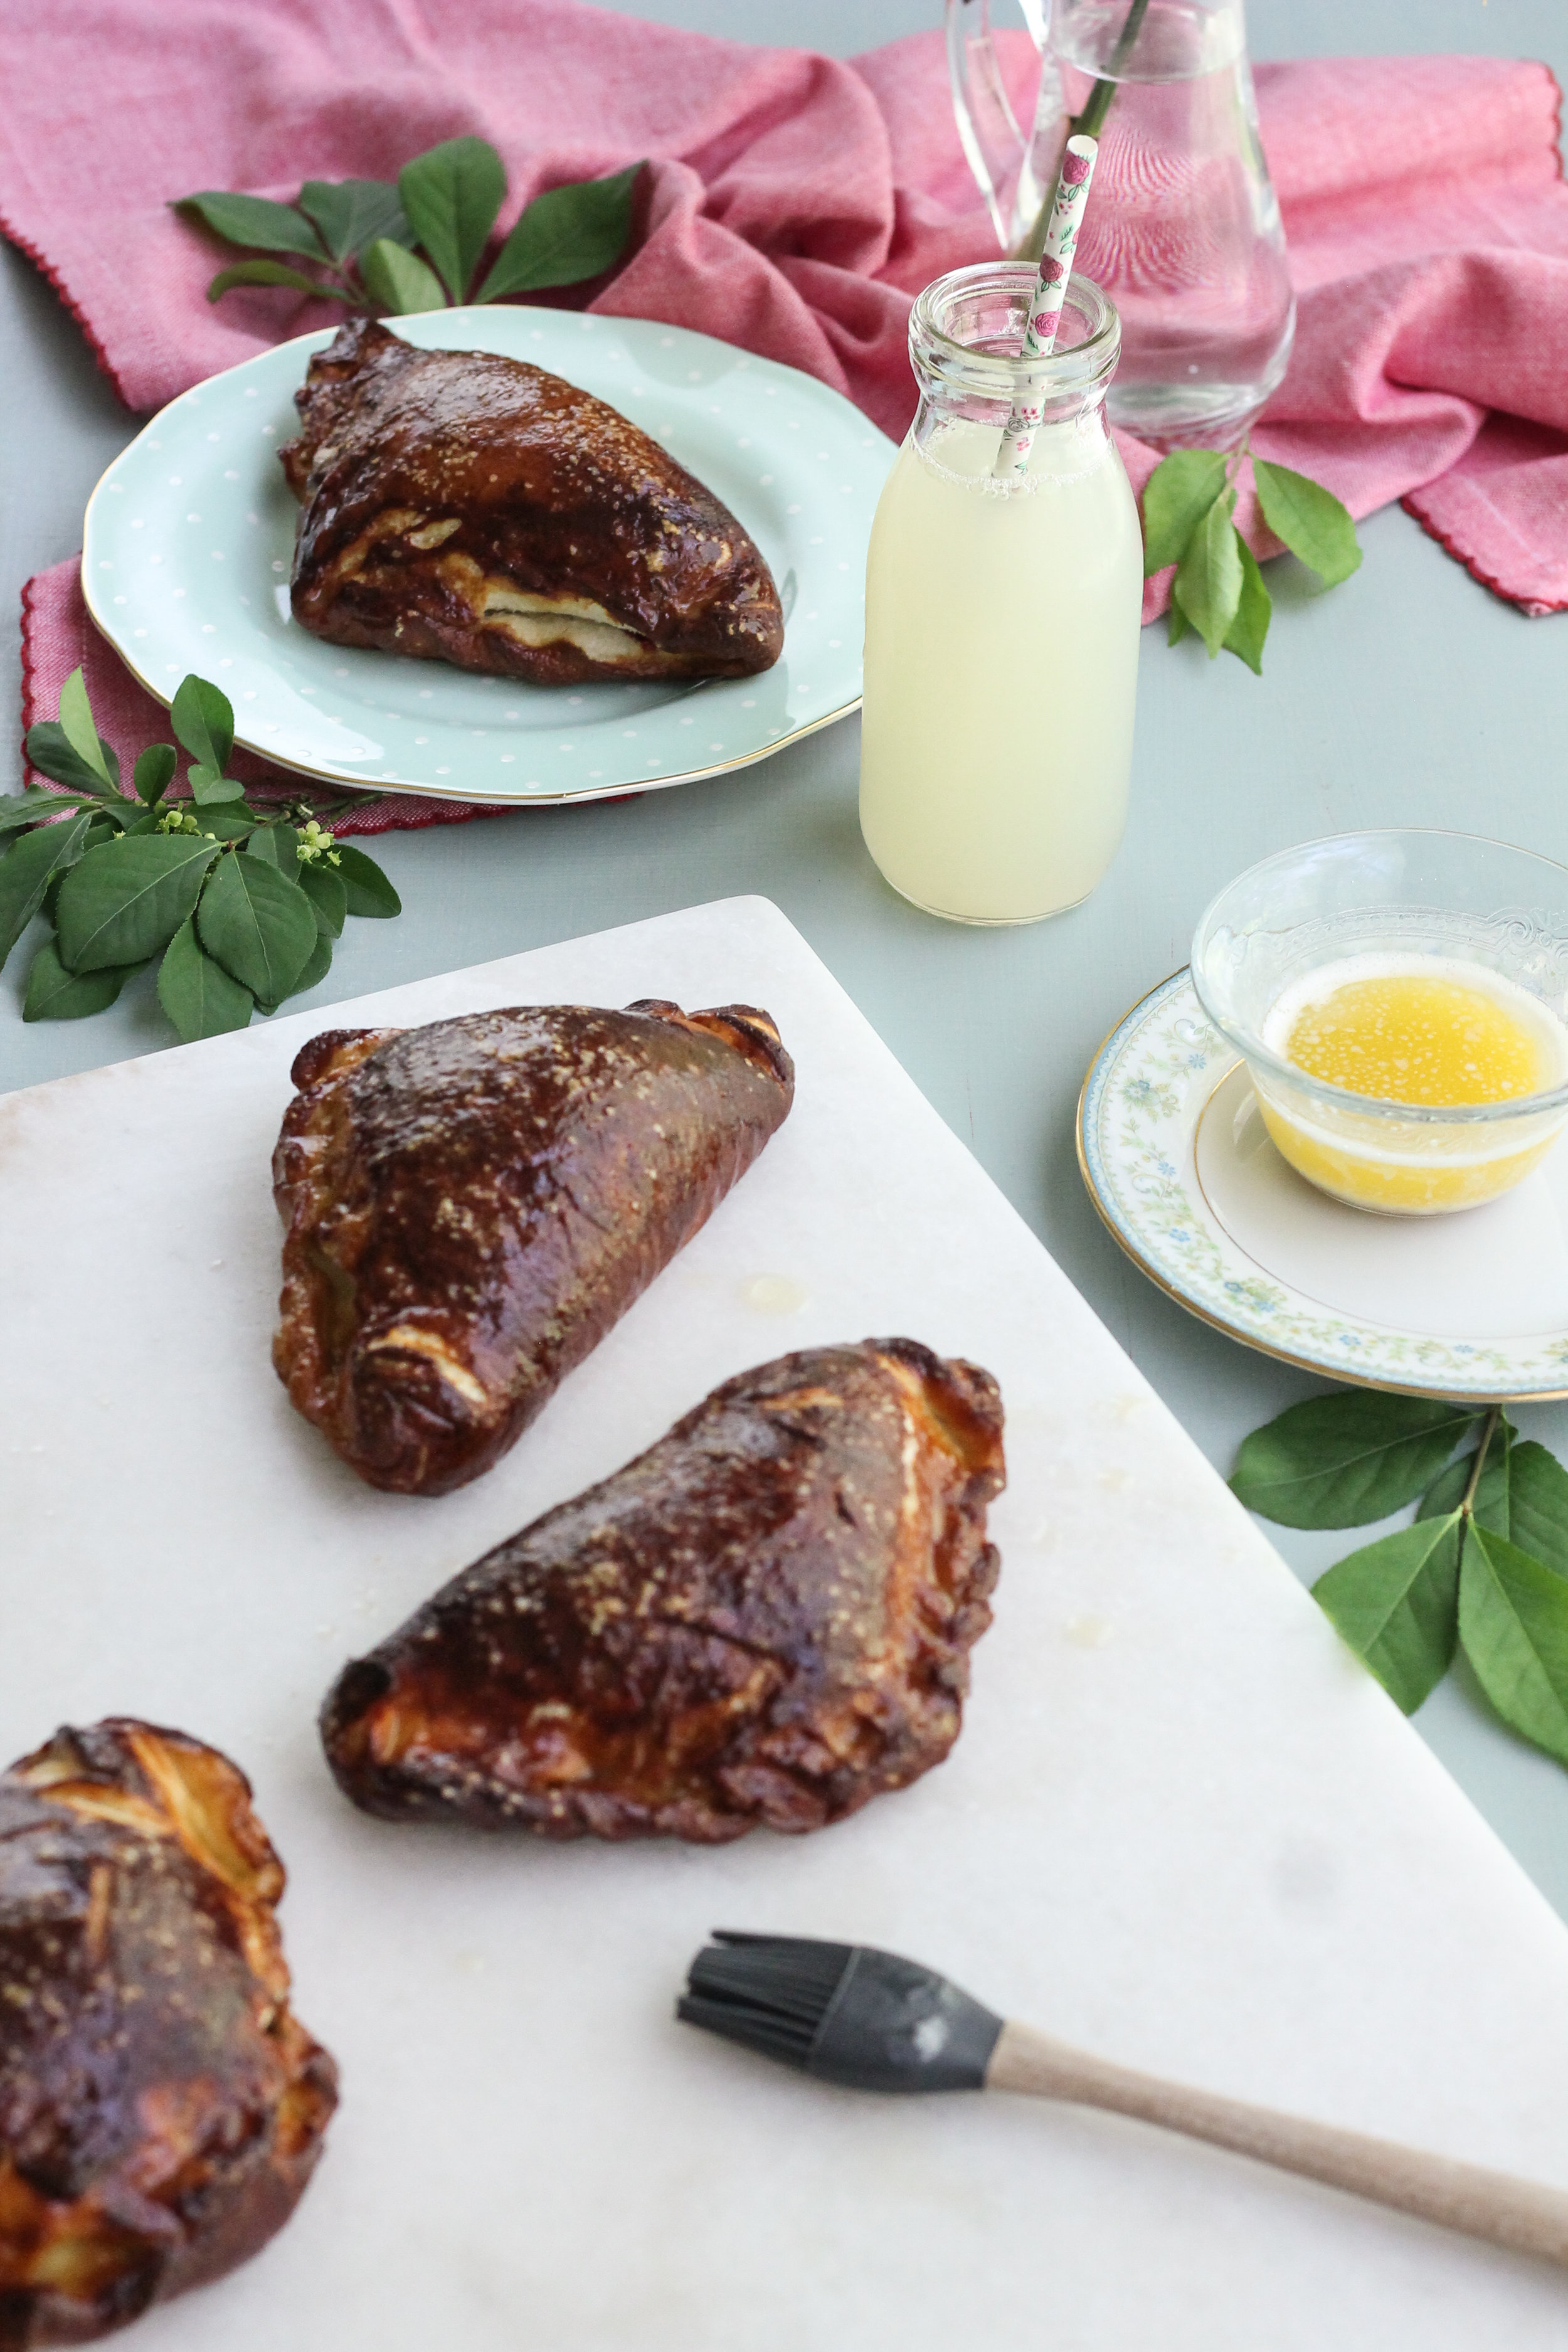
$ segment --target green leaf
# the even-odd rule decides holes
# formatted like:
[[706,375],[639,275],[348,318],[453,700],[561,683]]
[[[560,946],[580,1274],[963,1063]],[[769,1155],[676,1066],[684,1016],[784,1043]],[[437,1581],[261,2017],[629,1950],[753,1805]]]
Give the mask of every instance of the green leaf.
[[523,291],[578,282],[610,269],[621,258],[630,234],[635,186],[643,166],[640,162],[608,178],[559,186],[540,195],[523,212],[479,290],[477,301],[484,303]]
[[340,862],[337,869],[345,886],[347,912],[355,917],[390,919],[401,913],[401,899],[390,879],[372,858],[346,843],[338,842],[333,850]]
[[287,265],[261,259],[253,259],[231,266],[217,273],[206,287],[206,298],[209,303],[216,302],[225,293],[239,286],[284,286],[330,299],[342,300],[347,298],[337,289]]
[[347,887],[340,871],[317,860],[300,866],[298,880],[315,908],[319,923],[323,923],[333,939],[341,935],[348,910]]
[[207,801],[192,812],[197,815],[204,833],[210,832],[219,843],[241,839],[254,831],[258,824],[258,814],[241,796],[220,802]]
[[387,238],[372,243],[360,257],[360,272],[368,291],[376,302],[394,315],[405,315],[446,307],[446,298],[441,283],[424,261]]
[[160,1003],[184,1043],[245,1027],[254,1008],[251,993],[202,950],[197,939],[193,917],[185,919],[170,943],[160,968],[157,987]]
[[1342,502],[1321,485],[1292,470],[1254,457],[1253,467],[1259,506],[1271,530],[1329,586],[1339,583],[1359,568],[1363,559],[1352,520]]
[[139,799],[148,806],[158,802],[173,778],[177,765],[177,752],[173,745],[158,744],[146,748],[137,760],[133,771],[134,789]]
[[41,906],[56,871],[72,866],[82,856],[92,815],[85,811],[66,824],[38,826],[23,835],[0,862],[0,966],[6,961],[13,947]]
[[1510,1459],[1510,1522],[1501,1533],[1560,1576],[1568,1577],[1568,1472],[1546,1448],[1532,1441],[1514,1447]]
[[1243,580],[1240,598],[1235,616],[1223,641],[1225,647],[1238,656],[1256,675],[1261,676],[1261,656],[1271,617],[1271,598],[1253,553],[1237,532],[1235,541],[1242,569]]
[[195,761],[220,776],[233,749],[234,718],[231,703],[219,688],[190,673],[176,691],[170,713],[178,740]]
[[199,944],[262,1003],[275,1003],[287,994],[314,949],[317,932],[311,904],[296,884],[287,880],[274,864],[243,851],[225,857],[204,892],[195,916]]
[[36,785],[15,794],[0,796],[0,837],[12,832],[37,825],[43,818],[95,804],[89,801]]
[[239,781],[226,776],[205,762],[193,761],[188,768],[187,776],[199,814],[210,807],[243,800],[245,788]]
[[341,262],[377,239],[387,238],[400,244],[413,236],[395,187],[390,184],[372,179],[351,179],[341,182],[307,181],[301,189],[298,205],[319,232],[332,259]]
[[1182,448],[1172,453],[1155,468],[1143,491],[1144,577],[1181,561],[1197,528],[1225,488],[1226,460],[1223,452]]
[[1562,1762],[1568,1763],[1568,1580],[1496,1532],[1472,1525],[1465,1543],[1459,1601],[1459,1639],[1489,1700],[1506,1723]]
[[55,921],[58,900],[67,875],[72,866],[100,843],[120,837],[113,826],[101,817],[91,814],[79,845],[68,859],[57,864],[45,890],[40,910],[46,920],[52,925]]
[[1357,1550],[1331,1568],[1312,1587],[1314,1599],[1406,1715],[1419,1707],[1451,1664],[1458,1635],[1462,1519],[1457,1511],[1439,1518],[1418,1522]]
[[195,216],[230,244],[268,251],[289,252],[322,260],[329,257],[310,220],[297,207],[247,194],[217,191],[198,192],[174,203],[171,208]]
[[444,142],[414,160],[399,173],[398,191],[408,222],[455,303],[461,304],[506,193],[505,172],[498,152],[487,141],[469,135]]
[[1230,1485],[1246,1507],[1279,1524],[1309,1528],[1346,1527],[1372,1522],[1411,1502],[1444,1466],[1458,1440],[1478,1417],[1474,1408],[1373,1392],[1331,1392],[1294,1405],[1243,1441]]
[[[1512,1442],[1516,1433],[1507,1420],[1502,1420],[1490,1443],[1472,1505],[1475,1516],[1485,1525],[1505,1537],[1510,1536],[1510,1515]],[[1447,1515],[1460,1507],[1475,1465],[1475,1452],[1470,1450],[1447,1468],[1423,1497],[1416,1515],[1418,1521]]]
[[59,726],[71,748],[99,782],[119,794],[119,763],[117,755],[101,742],[92,718],[81,667],[72,672],[61,688],[58,709]]
[[38,948],[29,970],[23,1011],[24,1021],[83,1018],[101,1011],[115,1001],[127,980],[145,966],[142,962],[110,967],[79,975],[71,972],[59,961],[55,940],[46,939]]
[[335,942],[333,935],[322,925],[318,909],[318,934],[315,947],[288,992],[289,998],[300,994],[315,986],[325,976],[331,967]]
[[194,907],[207,865],[217,853],[215,845],[199,837],[154,835],[114,841],[90,850],[67,877],[56,910],[61,961],[78,973],[145,960],[163,947]]
[[62,727],[56,721],[39,721],[28,730],[25,746],[27,761],[37,772],[78,793],[90,793],[100,798],[105,797],[105,787],[99,772],[85,761],[71,746]]
[[286,821],[278,824],[258,826],[247,845],[247,855],[261,858],[273,865],[289,880],[300,881],[301,877],[299,867],[297,829]]
[[1167,643],[1171,646],[1177,644],[1190,632],[1191,625],[1173,595],[1168,608],[1167,625]]
[[1203,638],[1211,659],[1215,658],[1238,613],[1244,577],[1238,549],[1241,543],[1231,517],[1236,493],[1227,490],[1215,502],[1194,531],[1178,568],[1172,594]]

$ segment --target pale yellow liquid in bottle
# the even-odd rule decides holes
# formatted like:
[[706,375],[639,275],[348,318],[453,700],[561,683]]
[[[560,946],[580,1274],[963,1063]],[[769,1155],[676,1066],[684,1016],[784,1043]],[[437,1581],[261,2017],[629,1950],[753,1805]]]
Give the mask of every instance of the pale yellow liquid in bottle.
[[1078,904],[1102,877],[1123,832],[1131,761],[1142,593],[1142,541],[1135,503],[1118,453],[1097,422],[1049,424],[1036,437],[1027,477],[1017,485],[992,479],[999,428],[959,420],[939,425],[923,449],[906,440],[878,506],[868,554],[860,794],[861,828],[873,858],[893,887],[928,910],[978,923],[1029,921]]
[[[1522,1100],[1558,1085],[1568,1067],[1568,1036],[1548,1008],[1499,974],[1435,957],[1357,958],[1321,971],[1288,992],[1270,1014],[1264,1034],[1275,1052],[1309,1075],[1381,1103],[1441,1108]],[[1541,1160],[1562,1121],[1524,1132],[1510,1123],[1374,1122],[1296,1117],[1260,1089],[1258,1101],[1270,1133],[1284,1157],[1310,1181],[1342,1199],[1396,1214],[1474,1205],[1509,1188]]]

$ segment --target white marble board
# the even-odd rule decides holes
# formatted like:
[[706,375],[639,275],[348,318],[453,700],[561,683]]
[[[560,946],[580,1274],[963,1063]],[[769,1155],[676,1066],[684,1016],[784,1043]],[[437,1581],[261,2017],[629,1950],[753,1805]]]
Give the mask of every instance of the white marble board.
[[[885,2102],[815,2086],[670,2022],[684,1964],[716,1923],[876,1941],[938,1964],[992,2004],[1139,2065],[1568,2185],[1568,1934],[1313,1605],[1029,1233],[775,908],[753,898],[699,908],[14,1095],[0,1102],[0,1743],[8,1759],[68,1720],[129,1711],[188,1727],[241,1761],[291,1874],[282,1914],[300,2014],[341,2060],[344,2100],[317,2179],[284,2234],[244,2271],[137,2324],[153,2352],[1322,2352],[1562,2350],[1568,2284],[1559,2274],[1121,2121],[997,2096]],[[312,1717],[335,1670],[486,1547],[630,1456],[722,1377],[792,1347],[897,1330],[987,1364],[1006,1399],[1011,1482],[993,1517],[1005,1568],[962,1738],[947,1765],[842,1826],[796,1842],[759,1834],[726,1850],[543,1845],[368,1822],[340,1798],[319,1756]],[[647,994],[766,1004],[798,1061],[797,1106],[754,1170],[490,1476],[440,1502],[370,1492],[290,1411],[267,1357],[278,1271],[268,1163],[297,1045],[318,1028],[558,998],[618,1003]],[[763,1311],[762,1275],[805,1291],[795,1312]]]

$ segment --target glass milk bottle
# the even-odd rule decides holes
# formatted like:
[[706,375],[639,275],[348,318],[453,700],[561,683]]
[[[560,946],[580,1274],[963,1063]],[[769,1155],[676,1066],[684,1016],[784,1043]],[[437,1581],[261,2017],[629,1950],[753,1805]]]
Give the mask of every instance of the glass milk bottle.
[[1044,408],[1025,475],[999,480],[993,472],[1017,377],[1023,329],[1037,274],[1030,265],[987,263],[952,272],[921,292],[911,310],[909,342],[921,395],[918,415],[879,499],[868,553],[860,788],[860,824],[871,856],[892,887],[925,911],[975,924],[1027,923],[1082,901],[1105,874],[1123,832],[1131,761],[1142,586],[1142,531],[1131,487],[1105,423],[1104,399],[1120,348],[1117,313],[1092,282],[1071,278],[1055,352],[1028,363]]

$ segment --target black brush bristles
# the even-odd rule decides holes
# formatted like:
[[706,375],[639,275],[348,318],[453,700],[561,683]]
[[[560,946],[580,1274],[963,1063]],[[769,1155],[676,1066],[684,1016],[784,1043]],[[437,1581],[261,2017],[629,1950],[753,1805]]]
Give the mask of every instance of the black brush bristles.
[[808,2063],[813,2042],[854,1955],[853,1947],[800,1938],[759,1937],[720,1930],[689,1968],[687,1992],[678,2003],[678,2017],[805,2070]]
[[843,2084],[900,2093],[979,2088],[1003,2021],[933,1970],[879,1949],[806,1938],[715,1930],[715,1940],[693,1960],[677,2016],[816,2077]]

